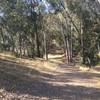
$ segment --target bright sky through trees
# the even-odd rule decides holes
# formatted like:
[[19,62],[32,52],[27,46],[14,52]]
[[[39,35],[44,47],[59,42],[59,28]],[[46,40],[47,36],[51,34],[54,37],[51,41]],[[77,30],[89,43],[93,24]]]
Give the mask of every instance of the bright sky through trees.
[[47,0],[38,0],[39,4],[44,6],[45,7],[44,12],[46,13],[50,13],[48,12],[54,13],[54,10],[50,3],[47,2]]

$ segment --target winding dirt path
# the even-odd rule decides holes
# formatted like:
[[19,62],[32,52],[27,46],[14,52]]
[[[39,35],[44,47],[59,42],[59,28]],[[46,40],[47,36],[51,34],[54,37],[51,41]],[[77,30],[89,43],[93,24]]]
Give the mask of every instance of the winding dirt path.
[[[20,64],[17,59],[16,62],[14,58],[14,60],[9,58],[9,59],[2,57],[0,59],[0,100],[100,100],[100,75],[99,66],[97,69],[89,70],[82,70],[78,67],[76,66],[72,66],[61,62],[61,58],[54,60],[51,59],[50,62],[42,61],[40,60],[30,61],[26,59],[22,60],[20,60]],[[24,64],[23,62],[24,60]],[[27,65],[26,63],[27,61]]]

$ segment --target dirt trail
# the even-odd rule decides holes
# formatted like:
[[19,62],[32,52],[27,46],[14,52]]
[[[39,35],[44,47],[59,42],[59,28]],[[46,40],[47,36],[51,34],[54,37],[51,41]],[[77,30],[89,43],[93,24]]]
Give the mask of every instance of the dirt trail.
[[[100,71],[98,70],[83,70],[76,66],[69,65],[65,63],[61,62],[62,58],[61,57],[57,58],[59,59],[51,58],[49,62],[48,62],[41,60],[32,60],[22,59],[19,63],[19,59],[18,58],[15,62],[15,59],[10,59],[13,57],[7,57],[9,58],[8,60],[6,55],[6,57],[0,56],[0,100],[100,100]],[[98,68],[95,69],[99,69],[99,66]]]

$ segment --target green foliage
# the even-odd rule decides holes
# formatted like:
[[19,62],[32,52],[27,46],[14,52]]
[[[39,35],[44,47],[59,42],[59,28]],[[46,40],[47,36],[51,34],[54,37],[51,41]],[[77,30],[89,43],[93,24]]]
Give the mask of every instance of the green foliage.
[[[67,4],[67,6],[63,5],[67,9],[69,13],[66,13],[66,11],[62,9],[63,10],[59,10],[60,9],[62,8],[59,0],[48,0],[54,8],[56,12],[57,9],[58,13],[56,14],[51,14],[53,15],[42,13],[45,7],[43,5],[37,6],[37,12],[34,11],[34,8],[32,8],[32,4],[29,4],[23,0],[3,0],[1,5],[0,3],[0,8],[1,8],[0,12],[3,12],[3,16],[0,17],[0,51],[5,51],[3,50],[14,52],[17,57],[20,57],[24,55],[31,57],[37,56],[39,57],[43,57],[44,53],[44,48],[45,48],[48,49],[50,44],[52,44],[52,40],[56,40],[56,42],[60,45],[58,46],[64,47],[64,38],[69,44],[69,48],[66,49],[71,49],[70,52],[72,52],[73,56],[76,57],[80,54],[80,57],[82,57],[85,64],[91,66],[89,65],[94,65],[99,62],[99,60],[97,56],[96,56],[100,48],[100,24],[99,13],[95,10],[95,6],[93,9],[93,6],[88,6],[90,5],[92,1],[88,3],[82,0],[68,0],[63,2],[63,4]],[[60,13],[62,14],[63,18],[60,20],[57,15],[58,14]],[[44,47],[44,46],[44,41],[48,42],[47,47],[48,48]],[[44,40],[44,32],[46,35],[46,39]],[[78,31],[78,35],[75,29],[76,27]],[[62,36],[62,32],[63,33],[65,37]],[[62,30],[62,24],[64,25]],[[80,30],[82,30],[82,34],[81,32]],[[59,21],[63,20],[62,21],[62,22]],[[80,25],[81,22],[81,27]],[[71,47],[72,44],[72,49]]]

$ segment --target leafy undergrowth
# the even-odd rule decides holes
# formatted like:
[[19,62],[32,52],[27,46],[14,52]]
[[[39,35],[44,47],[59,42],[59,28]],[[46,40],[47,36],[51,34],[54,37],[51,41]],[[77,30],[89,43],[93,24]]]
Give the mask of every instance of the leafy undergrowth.
[[11,55],[1,53],[0,56],[0,100],[56,100],[54,99],[59,100],[100,100],[100,68],[99,66],[92,69],[87,69],[82,67],[70,65],[62,61],[63,57],[63,55],[55,56],[48,55],[51,57],[49,61],[46,61],[42,59],[37,58],[35,59],[23,59],[17,58]]

